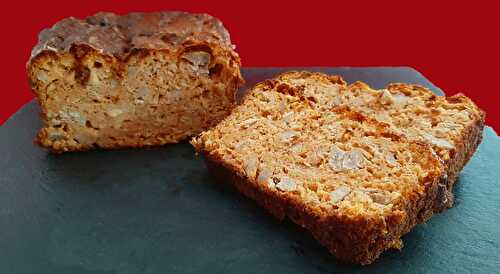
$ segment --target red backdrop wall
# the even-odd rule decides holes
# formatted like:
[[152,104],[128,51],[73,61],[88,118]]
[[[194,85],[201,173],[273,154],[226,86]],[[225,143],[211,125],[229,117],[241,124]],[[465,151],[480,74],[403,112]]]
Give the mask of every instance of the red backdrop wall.
[[40,30],[67,16],[84,17],[99,11],[110,11],[121,13],[136,11],[179,10],[208,13],[220,18],[228,29],[245,66],[412,66],[450,95],[459,92],[465,93],[487,112],[487,123],[500,130],[500,112],[497,82],[497,66],[500,62],[499,44],[500,22],[497,8],[488,2],[475,1],[466,3],[437,1],[259,1],[98,1],[19,1],[3,6],[3,15],[0,19],[3,33],[1,45],[2,59],[2,96],[0,100],[0,124],[32,97],[25,75],[25,65]]

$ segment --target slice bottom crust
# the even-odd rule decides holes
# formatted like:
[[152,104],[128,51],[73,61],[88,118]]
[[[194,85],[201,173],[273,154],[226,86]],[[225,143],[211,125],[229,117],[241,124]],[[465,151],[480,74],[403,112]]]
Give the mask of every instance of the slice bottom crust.
[[[384,250],[404,248],[401,237],[407,233],[417,224],[425,223],[437,210],[442,209],[442,190],[436,187],[429,189],[426,196],[407,205],[406,210],[408,214],[404,217],[394,217],[376,222],[368,219],[361,219],[353,220],[347,218],[343,219],[329,218],[323,219],[308,213],[301,204],[292,199],[274,195],[261,189],[247,180],[244,176],[240,176],[231,169],[224,166],[219,159],[212,158],[208,153],[203,153],[206,165],[211,175],[220,181],[231,185],[244,195],[253,200],[279,220],[289,219],[298,225],[308,230],[319,243],[327,248],[338,260],[349,263],[365,265],[373,263]],[[401,219],[406,220],[401,223]]]

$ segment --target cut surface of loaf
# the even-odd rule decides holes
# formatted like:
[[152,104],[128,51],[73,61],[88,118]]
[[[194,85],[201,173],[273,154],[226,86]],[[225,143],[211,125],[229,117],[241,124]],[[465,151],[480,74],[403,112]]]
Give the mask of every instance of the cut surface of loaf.
[[[401,237],[417,224],[426,221],[437,208],[441,208],[446,199],[445,172],[441,161],[428,144],[406,138],[392,131],[390,127],[344,106],[319,107],[319,100],[310,95],[316,93],[311,87],[292,86],[275,79],[263,82],[252,88],[230,115],[215,127],[202,133],[191,141],[196,150],[205,156],[210,171],[235,186],[238,190],[258,203],[280,219],[287,217],[297,224],[309,230],[315,238],[340,260],[353,263],[370,264],[385,250],[391,248],[402,248]],[[328,77],[332,87],[340,88],[345,84],[339,77]]]
[[42,31],[27,66],[30,84],[41,107],[41,114],[44,124],[37,137],[37,143],[56,152],[86,150],[97,148],[115,148],[151,146],[177,142],[212,126],[229,114],[234,105],[235,93],[242,80],[240,72],[240,60],[231,43],[228,33],[219,20],[206,14],[192,14],[180,12],[160,12],[156,13],[136,13],[120,16],[110,13],[100,13],[82,20],[72,18],[64,19],[49,29]]
[[480,109],[466,96],[459,94],[450,97],[438,96],[428,89],[420,86],[400,83],[388,85],[385,89],[375,90],[363,82],[356,82],[350,85],[338,77],[319,73],[303,72],[288,72],[277,77],[276,81],[298,89],[304,89],[308,95],[315,100],[318,108],[329,108],[333,106],[345,105],[370,117],[391,126],[392,130],[409,138],[430,144],[443,161],[445,165],[448,178],[447,185],[449,195],[446,206],[451,207],[453,203],[451,192],[452,187],[462,169],[473,154],[481,141],[484,122],[484,112]]

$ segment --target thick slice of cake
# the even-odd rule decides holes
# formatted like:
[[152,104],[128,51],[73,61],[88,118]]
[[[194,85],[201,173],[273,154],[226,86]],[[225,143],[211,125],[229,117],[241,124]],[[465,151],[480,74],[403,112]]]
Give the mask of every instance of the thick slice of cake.
[[[319,107],[322,98],[314,96],[324,91],[323,84],[313,85],[289,85],[280,80],[270,80],[254,86],[229,116],[216,126],[194,138],[191,142],[198,152],[204,155],[210,171],[220,178],[227,181],[280,219],[287,217],[297,224],[309,230],[315,238],[340,260],[354,263],[371,264],[385,249],[402,247],[401,237],[417,224],[424,222],[439,208],[443,207],[448,195],[447,191],[444,166],[429,144],[409,139],[392,131],[389,125],[378,122],[346,107]],[[343,81],[337,77],[324,77],[329,82],[324,85],[343,86]]]
[[422,86],[403,84],[391,84],[386,89],[376,90],[361,82],[354,83],[349,86],[337,76],[331,76],[319,73],[301,72],[288,72],[277,77],[277,81],[293,88],[304,90],[306,96],[314,100],[316,107],[326,109],[336,106],[345,105],[370,117],[391,126],[392,130],[406,136],[411,139],[429,143],[444,162],[448,178],[447,187],[450,194],[447,204],[449,208],[453,203],[451,191],[453,185],[457,178],[459,173],[475,151],[482,139],[482,132],[484,124],[484,112],[477,107],[470,99],[461,94],[455,95],[450,97],[438,96]]
[[41,108],[41,114],[44,124],[37,137],[37,143],[56,152],[107,148],[140,147],[174,143],[200,132],[214,125],[229,114],[234,105],[235,93],[242,80],[240,73],[240,60],[231,43],[228,33],[220,21],[206,14],[191,14],[179,12],[160,12],[148,14],[137,13],[121,16],[109,13],[100,13],[82,20],[72,18],[64,19],[49,29],[42,31],[27,66],[29,80]]

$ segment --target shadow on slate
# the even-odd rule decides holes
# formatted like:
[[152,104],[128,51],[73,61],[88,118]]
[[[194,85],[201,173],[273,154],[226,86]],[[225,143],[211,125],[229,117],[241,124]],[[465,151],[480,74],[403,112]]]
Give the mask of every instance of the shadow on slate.
[[[500,169],[500,141],[491,128],[485,128],[484,140],[476,154],[461,174],[459,183],[455,189],[456,203],[455,207],[431,219],[427,224],[418,226],[404,238],[405,246],[401,252],[393,251],[385,252],[378,261],[367,267],[340,264],[306,232],[288,221],[278,222],[252,202],[231,189],[210,178],[202,161],[187,142],[154,149],[138,150],[100,151],[52,155],[32,144],[32,140],[40,126],[37,106],[31,101],[0,128],[0,228],[0,273],[363,273],[423,273],[480,272],[491,273],[500,268],[500,238],[499,221],[500,187],[495,173]],[[312,68],[312,70],[341,74],[347,81],[362,80],[380,89],[390,82],[405,82],[416,83],[432,88],[437,94],[442,92],[414,70],[409,68]],[[287,69],[263,68],[251,68],[243,70],[248,86]]]

